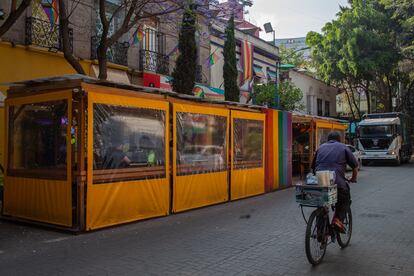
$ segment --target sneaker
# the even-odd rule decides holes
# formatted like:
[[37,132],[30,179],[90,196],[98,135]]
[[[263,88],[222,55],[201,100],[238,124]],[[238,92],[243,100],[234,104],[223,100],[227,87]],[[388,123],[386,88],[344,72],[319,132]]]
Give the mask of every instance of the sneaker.
[[346,228],[342,222],[338,218],[334,218],[332,223],[333,223],[334,226],[337,231],[341,233],[346,233]]

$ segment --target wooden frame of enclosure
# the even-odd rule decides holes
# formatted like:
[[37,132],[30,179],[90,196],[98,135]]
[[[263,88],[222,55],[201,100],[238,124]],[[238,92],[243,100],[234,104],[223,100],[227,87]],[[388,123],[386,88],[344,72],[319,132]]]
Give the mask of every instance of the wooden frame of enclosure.
[[293,119],[292,121],[293,129],[296,124],[302,124],[309,125],[310,132],[309,135],[310,140],[309,143],[310,147],[309,152],[309,168],[313,159],[314,154],[321,144],[317,142],[321,139],[320,131],[326,130],[326,134],[330,132],[335,130],[341,132],[341,139],[344,144],[345,142],[345,131],[347,127],[346,122],[347,121],[337,120],[338,119],[310,115],[294,112],[292,115]]
[[[2,212],[4,218],[27,221],[77,231],[86,231],[153,217],[164,216],[168,214],[264,193],[265,179],[265,154],[266,148],[265,115],[261,107],[225,102],[209,101],[190,96],[184,96],[165,91],[129,85],[121,85],[76,75],[67,76],[29,81],[12,84],[6,100],[6,135],[5,194]],[[95,109],[102,107],[112,106],[135,109],[155,110],[165,115],[164,126],[163,165],[129,168],[96,169],[97,160],[94,152],[96,131],[94,123],[99,121]],[[66,166],[64,175],[60,175],[58,171],[33,169],[14,170],[8,163],[10,145],[14,142],[10,137],[14,132],[9,129],[14,119],[9,122],[10,111],[16,106],[37,103],[47,103],[55,100],[67,101],[66,151]],[[177,114],[186,113],[207,116],[208,122],[211,116],[218,116],[225,119],[225,152],[226,160],[221,170],[182,174],[177,174]],[[241,119],[262,122],[262,161],[257,167],[250,163],[236,170],[233,158],[234,149],[233,132],[233,119]]]

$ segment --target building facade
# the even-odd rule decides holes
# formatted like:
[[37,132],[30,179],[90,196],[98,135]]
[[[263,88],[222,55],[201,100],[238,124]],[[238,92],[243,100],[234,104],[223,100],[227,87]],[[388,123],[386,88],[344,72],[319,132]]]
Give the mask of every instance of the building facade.
[[315,78],[303,72],[295,70],[291,70],[289,73],[289,77],[293,84],[301,90],[303,94],[302,103],[305,108],[302,112],[312,115],[331,117],[337,117],[336,104],[336,99],[339,89],[335,87],[328,85],[322,81]]
[[[276,81],[277,64],[279,59],[278,55],[279,51],[278,48],[255,36],[237,29],[235,30],[236,46],[237,66],[239,71],[240,89],[241,94],[240,101],[244,103],[249,102],[251,93],[255,84],[272,82]],[[211,55],[216,55],[217,62],[210,66],[211,86],[219,88],[223,88],[224,84],[223,73],[223,67],[224,63],[223,50],[225,40],[224,35],[225,26],[216,24],[211,27],[211,49],[210,47]],[[245,69],[243,68],[242,45],[244,43],[251,45],[252,73],[252,79],[243,81],[242,76]]]
[[[6,95],[7,86],[2,84],[30,79],[77,73],[64,58],[62,51],[61,31],[58,20],[51,20],[50,13],[53,5],[57,5],[58,0],[33,0],[31,4],[23,13],[7,33],[0,38],[0,93]],[[141,21],[118,39],[108,50],[107,80],[116,82],[141,85],[171,90],[171,76],[178,54],[178,36],[181,24],[181,11],[169,16],[168,21],[164,17]],[[196,85],[193,91],[195,95],[209,98],[224,99],[223,65],[224,61],[222,51],[225,39],[224,34],[226,19],[213,21],[201,12],[197,14],[197,27],[196,37],[198,56],[198,63],[196,75]],[[269,81],[276,81],[276,63],[278,59],[278,48],[259,38],[260,28],[243,19],[243,5],[238,15],[235,33],[237,42],[236,52],[239,62],[238,69],[241,77],[246,69],[243,64],[251,63],[251,78],[240,82],[242,94],[240,101],[247,102],[251,97],[249,96],[255,83],[265,83]],[[96,77],[100,74],[97,59],[97,49],[102,29],[99,14],[98,0],[88,0],[76,1],[68,0],[67,5],[70,12],[69,37],[71,50],[88,76]],[[108,19],[114,14],[113,22],[109,29],[109,36],[114,33],[123,20],[121,13],[113,13],[117,8],[118,0],[106,0]],[[243,43],[250,45],[252,50],[249,63],[241,57]],[[0,9],[7,15],[11,9],[12,1],[0,1]],[[0,20],[0,25],[5,21],[5,15]],[[0,105],[0,112],[3,116],[4,110]],[[5,128],[0,124],[0,131]],[[0,155],[0,163],[4,162]],[[139,40],[135,38],[140,33]]]
[[[288,49],[293,49],[297,50],[305,48],[309,48],[308,47],[306,44],[306,37],[298,37],[294,38],[289,38],[275,39],[275,45],[279,47],[284,47]],[[310,49],[304,49],[303,52],[304,58],[309,58],[310,56]]]

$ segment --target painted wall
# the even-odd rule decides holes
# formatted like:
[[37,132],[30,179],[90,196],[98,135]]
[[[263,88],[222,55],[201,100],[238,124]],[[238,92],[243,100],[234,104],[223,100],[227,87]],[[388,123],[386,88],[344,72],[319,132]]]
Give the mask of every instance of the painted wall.
[[[10,43],[0,42],[0,93],[5,95],[7,88],[6,83],[50,76],[55,76],[65,74],[72,74],[76,73],[68,63],[67,63],[62,54],[49,52],[31,47],[19,46],[12,47]],[[4,134],[5,130],[4,126],[4,108],[0,105],[0,164],[4,165]],[[82,61],[81,63],[86,73],[90,73],[91,61]]]
[[302,101],[305,108],[302,112],[312,115],[317,115],[317,99],[322,99],[322,109],[323,113],[322,116],[325,116],[325,102],[329,101],[330,105],[330,109],[329,116],[337,116],[336,107],[336,96],[338,93],[338,88],[333,87],[328,85],[321,81],[307,75],[303,73],[291,70],[289,73],[289,76],[292,82],[302,91],[303,95]]

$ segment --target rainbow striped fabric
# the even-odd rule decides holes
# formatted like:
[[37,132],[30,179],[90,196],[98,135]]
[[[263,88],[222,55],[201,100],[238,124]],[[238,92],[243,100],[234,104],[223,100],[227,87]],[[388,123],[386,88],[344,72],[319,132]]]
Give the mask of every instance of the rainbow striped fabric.
[[241,63],[243,71],[243,75],[242,73],[241,78],[240,84],[242,85],[247,81],[251,80],[253,77],[253,45],[249,42],[245,40],[241,42]]
[[145,34],[144,33],[143,31],[139,26],[134,33],[132,39],[132,44],[135,45],[139,43],[139,42],[143,40]]
[[266,152],[266,174],[265,189],[267,192],[288,187],[292,185],[292,113],[271,109],[266,109],[266,143],[267,147]]
[[54,27],[58,20],[59,14],[58,4],[58,0],[50,0],[50,5],[48,4],[42,4],[42,6],[43,10],[48,18],[52,28]]
[[210,67],[217,63],[220,58],[220,56],[216,53],[217,49],[208,57],[207,62],[207,66]]

